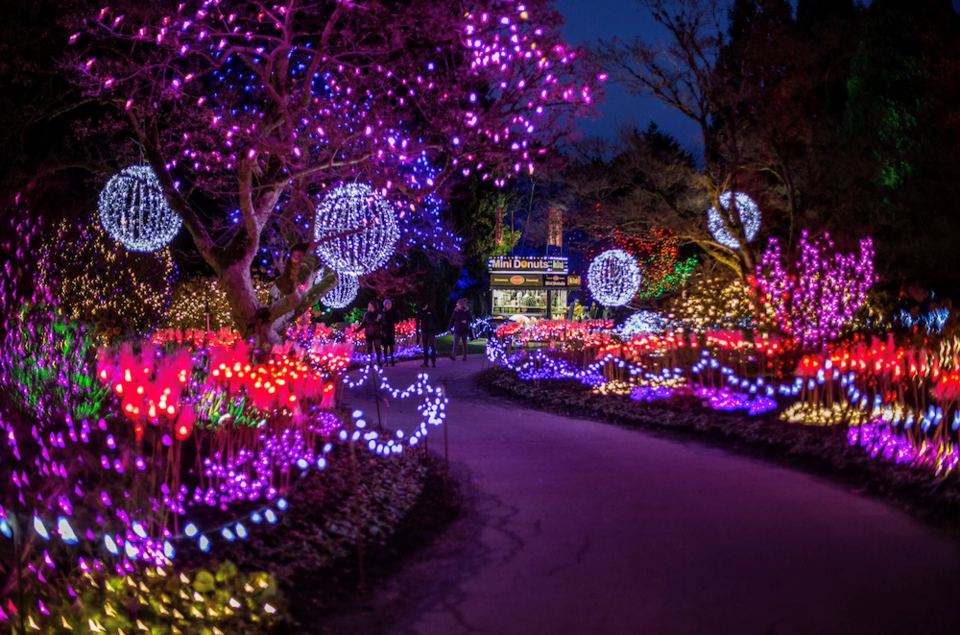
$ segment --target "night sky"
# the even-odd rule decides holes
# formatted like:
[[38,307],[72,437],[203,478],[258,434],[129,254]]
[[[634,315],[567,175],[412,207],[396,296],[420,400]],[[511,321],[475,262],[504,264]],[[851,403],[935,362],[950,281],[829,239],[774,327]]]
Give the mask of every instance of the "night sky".
[[[600,39],[617,37],[625,41],[637,36],[647,39],[662,37],[663,32],[636,0],[558,0],[556,6],[563,16],[565,21],[564,36],[568,42],[578,44],[593,43]],[[684,116],[653,99],[647,99],[629,95],[623,87],[610,79],[605,84],[606,92],[606,102],[600,106],[601,116],[594,120],[581,120],[579,127],[580,134],[587,136],[599,136],[614,140],[623,125],[645,128],[651,119],[685,146],[695,148],[701,146],[697,127]],[[960,0],[952,0],[955,10],[960,11]]]

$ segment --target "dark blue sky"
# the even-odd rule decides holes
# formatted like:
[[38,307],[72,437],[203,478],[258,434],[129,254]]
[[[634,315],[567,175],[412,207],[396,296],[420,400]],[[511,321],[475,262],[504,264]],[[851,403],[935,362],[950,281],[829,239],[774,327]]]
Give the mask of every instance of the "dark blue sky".
[[[564,37],[567,42],[578,44],[595,42],[599,39],[609,39],[615,36],[626,41],[637,36],[654,41],[663,35],[657,25],[636,0],[558,0],[556,6],[565,19]],[[623,87],[609,79],[605,84],[606,94],[606,103],[600,106],[601,117],[593,121],[585,120],[580,123],[580,131],[587,136],[598,136],[614,139],[623,124],[644,129],[651,120],[656,122],[661,128],[675,136],[680,143],[688,147],[699,147],[700,141],[697,127],[679,113],[666,107],[656,100],[629,95]],[[955,9],[960,13],[960,0],[952,0]]]
[[[564,40],[574,44],[591,44],[600,39],[609,39],[615,36],[624,41],[638,36],[651,40],[662,38],[663,32],[636,0],[558,0],[556,6],[564,18]],[[697,127],[684,116],[655,100],[629,95],[623,86],[611,80],[607,80],[604,85],[607,101],[600,106],[600,115],[595,121],[583,120],[580,124],[580,131],[589,136],[598,136],[614,139],[623,125],[645,128],[650,120],[655,121],[659,126],[672,134],[685,146],[700,144]]]

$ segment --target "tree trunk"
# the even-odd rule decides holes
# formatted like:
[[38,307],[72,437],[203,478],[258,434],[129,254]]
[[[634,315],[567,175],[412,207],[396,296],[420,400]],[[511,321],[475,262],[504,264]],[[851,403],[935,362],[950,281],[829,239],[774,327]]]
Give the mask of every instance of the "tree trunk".
[[280,336],[274,328],[274,323],[270,318],[270,310],[261,303],[253,286],[251,277],[250,264],[244,258],[220,270],[219,280],[231,310],[234,325],[244,338],[254,340],[256,345],[268,351],[272,346],[281,342]]
[[[253,339],[256,345],[265,352],[282,342],[282,333],[323,295],[337,284],[337,275],[331,270],[326,270],[321,280],[315,283],[307,283],[310,289],[295,286],[290,293],[283,295],[269,307],[262,304],[252,283],[250,264],[246,259],[242,259],[221,269],[218,278],[231,310],[234,326],[245,339]],[[314,276],[311,266],[308,279]]]

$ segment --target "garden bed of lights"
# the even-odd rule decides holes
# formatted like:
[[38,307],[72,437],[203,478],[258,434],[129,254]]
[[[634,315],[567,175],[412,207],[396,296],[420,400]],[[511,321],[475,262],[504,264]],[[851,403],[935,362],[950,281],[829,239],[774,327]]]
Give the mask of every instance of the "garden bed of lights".
[[[290,513],[308,514],[327,531],[325,539],[315,532],[314,549],[328,564],[313,571],[319,578],[337,580],[356,566],[348,556],[358,543],[385,554],[421,498],[431,474],[420,444],[431,427],[443,424],[446,399],[422,375],[410,386],[394,387],[378,368],[366,366],[355,381],[344,378],[353,361],[353,345],[322,342],[303,349],[290,342],[264,355],[229,332],[160,331],[148,340],[98,350],[82,327],[64,325],[37,306],[29,326],[16,325],[6,335],[0,421],[7,441],[0,466],[9,471],[0,512],[0,550],[6,563],[21,549],[26,561],[16,584],[23,587],[19,601],[0,605],[0,621],[23,618],[29,628],[114,632],[150,629],[158,633],[261,633],[287,622],[287,604],[278,588],[289,591],[299,607],[295,567],[284,568],[279,557],[243,559],[243,548],[267,532],[300,563],[317,562],[296,551],[310,544],[287,519]],[[418,399],[422,421],[411,430],[375,431],[359,411],[344,413],[337,410],[342,393],[373,381],[396,399]],[[344,463],[348,462],[353,499],[342,494]]]
[[960,338],[953,331],[872,335],[852,333],[840,340],[825,339],[813,353],[805,340],[751,330],[687,330],[677,324],[670,331],[625,334],[604,323],[544,322],[501,327],[488,343],[488,358],[500,368],[483,380],[491,389],[573,413],[655,428],[693,431],[759,448],[775,456],[783,454],[852,478],[879,491],[901,491],[912,506],[925,508],[941,519],[957,516],[960,451],[957,438],[960,421]]
[[[309,473],[295,483],[288,496],[289,508],[274,525],[266,526],[247,540],[221,545],[215,560],[234,562],[241,573],[269,571],[286,601],[286,627],[291,633],[312,632],[327,620],[362,609],[363,595],[356,592],[361,581],[356,539],[356,523],[358,518],[363,536],[363,563],[366,588],[374,587],[378,581],[396,572],[405,559],[428,543],[461,514],[462,506],[458,491],[444,479],[444,465],[436,456],[425,452],[406,453],[396,460],[378,461],[358,456],[357,473],[362,496],[358,508],[353,492],[349,453],[346,447],[338,447],[330,456],[326,471]],[[211,569],[210,555],[192,548],[180,554],[178,566]]]
[[960,471],[960,445],[957,438],[960,421],[960,338],[952,333],[924,339],[919,344],[902,338],[856,335],[824,345],[815,354],[804,351],[797,340],[771,334],[741,330],[673,331],[622,336],[601,323],[569,325],[563,322],[544,322],[529,326],[503,326],[486,346],[489,360],[514,371],[521,380],[573,379],[603,395],[620,394],[642,403],[687,398],[699,399],[706,408],[723,411],[742,410],[754,415],[777,410],[783,420],[798,424],[842,427],[848,443],[873,458],[927,470],[945,478]]

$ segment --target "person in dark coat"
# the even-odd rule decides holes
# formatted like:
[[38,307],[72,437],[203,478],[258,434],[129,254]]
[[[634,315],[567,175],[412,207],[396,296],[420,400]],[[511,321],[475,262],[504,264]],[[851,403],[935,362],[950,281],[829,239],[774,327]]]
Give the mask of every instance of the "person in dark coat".
[[383,363],[381,359],[382,342],[384,335],[384,317],[376,301],[371,301],[368,305],[368,309],[359,325],[364,329],[366,344],[366,354],[372,358],[373,351],[376,350],[376,363],[382,367]]
[[383,304],[384,330],[383,346],[384,352],[384,363],[395,367],[396,343],[396,327],[400,320],[400,314],[398,310],[393,307],[392,300],[386,299]]
[[427,367],[428,360],[432,361],[432,366],[436,368],[436,336],[439,331],[440,326],[440,322],[436,312],[427,302],[424,302],[416,317],[416,327],[424,353],[424,360],[420,367]]
[[594,320],[598,319],[602,313],[600,308],[594,300],[591,304],[589,311],[589,319]]
[[467,305],[467,301],[464,297],[457,301],[456,308],[451,317],[449,328],[453,330],[454,338],[453,350],[450,358],[455,361],[459,345],[459,341],[463,341],[463,360],[466,361],[467,357],[467,348],[470,337],[470,333],[472,320],[472,315]]

